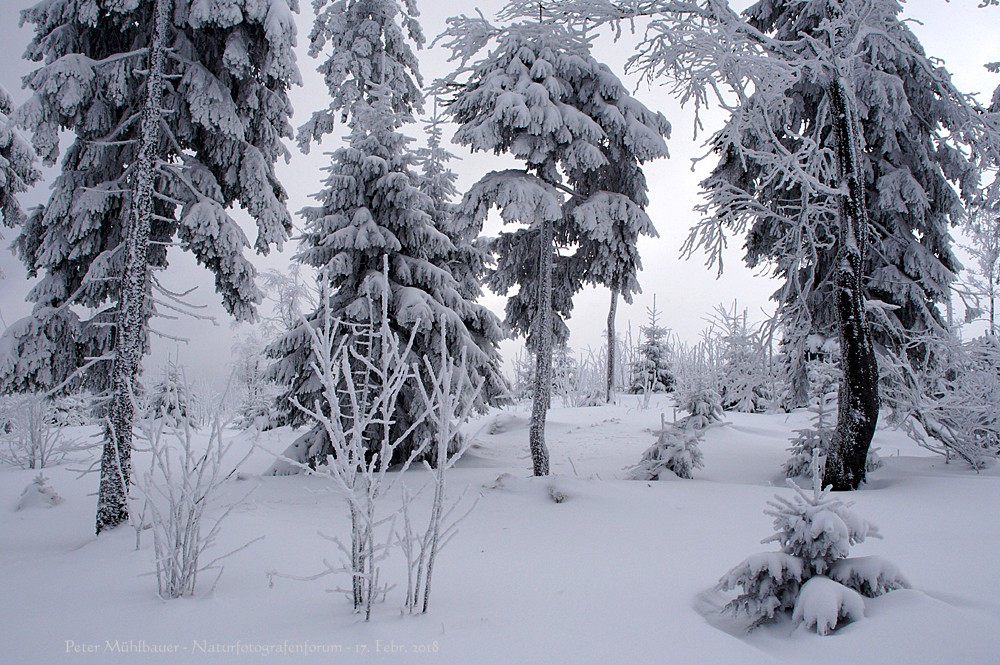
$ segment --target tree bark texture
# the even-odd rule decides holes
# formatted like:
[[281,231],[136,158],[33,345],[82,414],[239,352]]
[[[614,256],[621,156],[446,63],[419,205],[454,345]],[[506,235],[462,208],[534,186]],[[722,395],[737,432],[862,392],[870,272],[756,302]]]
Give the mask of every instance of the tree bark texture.
[[97,534],[128,520],[127,496],[131,473],[131,451],[134,410],[133,405],[134,387],[144,349],[148,278],[148,250],[154,190],[154,177],[160,133],[159,129],[164,78],[164,46],[172,0],[156,0],[153,34],[149,45],[147,91],[142,117],[139,153],[135,167],[132,215],[126,223],[124,242],[124,266],[121,281],[111,382],[112,395],[102,454],[96,525]]
[[606,387],[606,403],[612,403],[614,398],[614,389],[616,366],[616,353],[617,349],[615,325],[618,302],[618,290],[612,287],[611,292],[611,299],[607,323],[607,364]]
[[868,218],[859,155],[862,148],[859,122],[852,93],[843,78],[837,78],[831,86],[830,96],[841,179],[847,186],[847,195],[841,198],[838,258],[836,277],[836,304],[839,324],[842,376],[840,383],[837,424],[826,460],[823,483],[837,491],[856,490],[865,478],[866,460],[879,415],[878,366],[866,313],[864,286],[864,265],[868,231]]
[[541,226],[539,241],[539,286],[538,311],[536,315],[536,365],[532,411],[529,433],[529,444],[533,467],[533,476],[544,476],[549,474],[549,453],[544,439],[547,411],[549,407],[552,379],[553,328],[552,323],[552,259],[554,240],[553,220],[544,219]]

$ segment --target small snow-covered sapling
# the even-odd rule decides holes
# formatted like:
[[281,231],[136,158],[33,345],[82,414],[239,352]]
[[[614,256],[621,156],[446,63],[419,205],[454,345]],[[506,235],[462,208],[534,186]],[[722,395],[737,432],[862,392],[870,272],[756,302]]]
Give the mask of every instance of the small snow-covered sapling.
[[694,416],[689,416],[674,424],[666,424],[661,414],[661,428],[656,442],[645,451],[639,463],[629,470],[629,478],[637,480],[660,480],[668,472],[680,478],[692,479],[692,469],[700,469],[703,465],[703,456],[698,444],[703,438],[703,430],[693,424]]
[[735,615],[745,615],[751,620],[747,629],[753,629],[791,611],[793,621],[816,629],[819,634],[825,635],[843,621],[861,619],[864,614],[863,596],[871,597],[910,585],[896,566],[877,557],[848,558],[849,547],[870,537],[881,537],[876,527],[850,510],[850,505],[831,495],[830,488],[820,490],[818,476],[814,469],[814,483],[812,492],[804,491],[791,480],[787,481],[794,493],[791,499],[776,494],[765,513],[774,518],[776,532],[761,542],[777,542],[782,551],[754,554],[720,578],[717,589],[725,591],[741,588],[741,593],[724,607]]

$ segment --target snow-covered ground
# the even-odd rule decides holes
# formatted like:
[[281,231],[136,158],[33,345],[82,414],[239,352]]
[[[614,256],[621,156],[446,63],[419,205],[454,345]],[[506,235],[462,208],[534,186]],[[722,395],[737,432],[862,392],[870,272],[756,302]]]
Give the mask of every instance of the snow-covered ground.
[[[320,571],[323,558],[337,560],[336,546],[316,533],[348,534],[346,507],[323,477],[260,477],[293,435],[287,430],[264,433],[239,477],[226,482],[225,493],[233,499],[257,488],[224,524],[217,550],[221,554],[263,534],[266,538],[229,559],[214,594],[206,576],[196,597],[163,602],[156,595],[151,537],[135,549],[135,532],[127,526],[95,539],[93,529],[97,476],[74,473],[85,461],[43,471],[64,502],[50,507],[43,501],[16,511],[20,494],[39,472],[0,468],[0,662],[21,665],[60,663],[342,662],[547,664],[680,663],[980,664],[1000,662],[1000,521],[1000,471],[995,467],[979,474],[918,448],[899,432],[880,431],[875,440],[885,464],[852,499],[856,513],[876,523],[885,538],[856,545],[851,556],[878,554],[896,563],[913,586],[865,602],[865,617],[823,637],[786,621],[746,634],[740,622],[717,611],[729,598],[713,589],[720,576],[751,553],[776,549],[759,541],[773,532],[765,503],[776,493],[792,494],[779,474],[792,430],[807,426],[808,413],[761,415],[727,414],[728,424],[710,429],[703,445],[706,466],[691,480],[627,481],[624,470],[653,442],[661,411],[673,417],[668,399],[641,411],[630,396],[616,406],[552,410],[547,431],[554,476],[529,478],[526,407],[497,412],[480,420],[475,446],[448,477],[453,495],[469,485],[480,501],[438,560],[428,615],[403,615],[404,561],[398,549],[383,565],[383,579],[398,582],[366,624],[341,594],[326,590],[347,584],[346,576],[305,583],[279,578],[269,587],[266,570],[301,576]],[[408,472],[408,486],[418,486],[429,476],[423,469]],[[552,501],[553,488],[566,500]]]

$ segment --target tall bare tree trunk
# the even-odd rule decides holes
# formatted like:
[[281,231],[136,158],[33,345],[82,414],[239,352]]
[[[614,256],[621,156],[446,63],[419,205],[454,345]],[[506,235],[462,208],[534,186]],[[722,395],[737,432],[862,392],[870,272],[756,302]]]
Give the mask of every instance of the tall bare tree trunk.
[[990,302],[989,335],[997,335],[996,312],[996,301],[997,295],[995,286],[1000,285],[1000,275],[995,280],[991,280],[991,285],[989,295]]
[[617,289],[611,288],[611,300],[607,322],[607,364],[606,387],[606,402],[611,403],[614,398],[614,390],[616,367],[616,361],[617,341],[616,337],[615,324],[619,293]]
[[148,61],[147,95],[142,117],[139,154],[137,159],[133,194],[132,217],[126,225],[124,242],[124,266],[121,281],[111,382],[112,395],[102,455],[96,526],[97,534],[128,520],[127,496],[131,473],[131,454],[134,388],[144,348],[149,236],[150,232],[154,189],[154,171],[156,166],[164,75],[164,46],[172,0],[156,0],[154,29],[149,48]]
[[838,77],[831,86],[830,95],[841,178],[849,191],[841,201],[838,258],[836,277],[836,304],[839,323],[842,375],[840,385],[837,423],[826,461],[823,483],[840,491],[857,489],[865,477],[866,460],[879,415],[878,368],[870,328],[866,316],[864,285],[864,265],[868,239],[868,217],[860,165],[861,135],[853,94],[843,79]]
[[550,405],[550,396],[552,385],[552,361],[553,345],[552,306],[552,259],[554,239],[553,221],[546,219],[542,223],[539,241],[539,287],[538,310],[535,323],[537,344],[533,403],[529,434],[529,444],[533,467],[533,476],[544,476],[549,474],[549,453],[544,439],[547,411]]

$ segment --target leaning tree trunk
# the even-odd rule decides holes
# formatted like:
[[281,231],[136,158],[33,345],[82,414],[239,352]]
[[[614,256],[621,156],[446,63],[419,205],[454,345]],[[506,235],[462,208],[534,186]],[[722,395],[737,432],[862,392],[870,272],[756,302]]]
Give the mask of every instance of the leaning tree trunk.
[[143,352],[145,335],[148,250],[154,189],[154,172],[157,156],[164,75],[164,45],[172,0],[156,0],[154,29],[150,45],[146,100],[142,115],[139,153],[136,164],[132,217],[126,221],[124,243],[124,266],[121,281],[111,382],[112,395],[102,455],[96,526],[96,533],[128,521],[127,495],[131,472],[131,452],[133,417],[133,390]]
[[616,367],[616,356],[617,346],[616,341],[615,322],[618,303],[618,290],[612,287],[611,292],[611,300],[607,322],[607,364],[606,387],[606,403],[612,403],[614,396],[614,390]]
[[843,79],[837,78],[831,87],[830,94],[840,173],[848,191],[841,201],[838,258],[836,270],[836,303],[840,335],[842,378],[840,383],[837,424],[826,460],[823,484],[840,491],[857,489],[864,478],[867,457],[879,414],[878,369],[871,333],[866,316],[864,288],[864,263],[867,244],[868,218],[860,166],[861,135],[854,101]]
[[546,418],[550,402],[552,383],[553,328],[552,323],[552,258],[554,238],[553,221],[546,219],[542,223],[539,240],[539,288],[538,309],[535,320],[536,356],[536,365],[532,411],[529,433],[529,444],[535,477],[549,475],[549,453],[544,439]]

